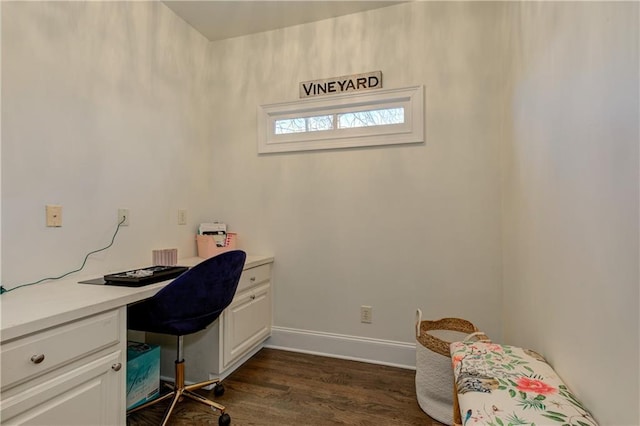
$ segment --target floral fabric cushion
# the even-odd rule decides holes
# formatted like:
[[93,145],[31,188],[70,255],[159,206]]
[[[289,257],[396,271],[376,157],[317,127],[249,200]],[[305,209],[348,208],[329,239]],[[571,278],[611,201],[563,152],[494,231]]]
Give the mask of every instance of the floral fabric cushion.
[[590,426],[597,425],[596,421],[575,396],[567,387],[543,357],[533,351],[516,347],[485,342],[455,342],[450,345],[450,349],[461,419],[463,426],[484,425],[498,426],[517,425],[555,425]]

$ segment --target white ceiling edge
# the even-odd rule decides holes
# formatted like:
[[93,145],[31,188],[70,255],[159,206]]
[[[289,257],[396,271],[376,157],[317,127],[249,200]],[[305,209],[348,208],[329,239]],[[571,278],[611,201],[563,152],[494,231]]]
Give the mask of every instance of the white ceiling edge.
[[392,0],[388,1],[376,0],[273,0],[212,0],[202,1],[182,0],[162,1],[170,9],[209,40],[214,41],[272,30],[375,9],[406,2],[406,0]]

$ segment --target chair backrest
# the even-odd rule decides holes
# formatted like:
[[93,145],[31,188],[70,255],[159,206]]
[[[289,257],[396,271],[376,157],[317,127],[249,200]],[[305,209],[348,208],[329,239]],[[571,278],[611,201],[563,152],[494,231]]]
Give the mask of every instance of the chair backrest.
[[236,291],[246,258],[246,253],[238,249],[217,255],[198,264],[181,275],[150,298],[137,304],[131,305],[128,309],[128,329],[176,335],[183,335],[190,334],[203,329],[213,322],[232,301]]

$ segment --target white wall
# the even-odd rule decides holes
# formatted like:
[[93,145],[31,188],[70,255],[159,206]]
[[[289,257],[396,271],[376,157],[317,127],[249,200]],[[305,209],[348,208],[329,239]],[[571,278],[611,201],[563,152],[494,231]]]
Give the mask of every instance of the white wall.
[[[211,182],[207,179],[212,149],[207,114],[211,100],[204,83],[211,77],[207,54],[208,41],[159,2],[2,2],[2,284],[7,287],[65,273],[79,267],[86,253],[108,245],[116,228],[118,207],[130,208],[131,226],[120,229],[113,248],[91,257],[84,273],[88,274],[149,264],[152,249],[178,247],[180,256],[193,255],[195,250],[194,233],[198,223],[206,218],[210,208]],[[63,228],[45,228],[44,206],[49,203],[63,205]],[[177,208],[187,208],[190,218],[189,226],[177,226]]]
[[640,425],[638,379],[640,372],[639,345],[639,228],[639,132],[638,3],[526,2],[512,9],[513,74],[510,79],[510,126],[504,139],[504,325],[506,341],[536,349],[545,355],[563,378],[603,425]]
[[[217,216],[231,224],[239,233],[244,247],[255,252],[275,253],[275,326],[413,343],[415,308],[422,308],[426,317],[460,316],[471,320],[493,336],[501,336],[500,178],[499,139],[501,134],[503,87],[503,44],[494,4],[448,4],[425,2],[396,6],[265,33],[212,43],[216,80],[211,90],[219,100],[214,109],[216,159],[213,170]],[[257,105],[298,99],[298,82],[375,70],[383,71],[384,88],[424,85],[426,102],[426,144],[418,145],[267,155],[257,155],[256,114]],[[360,324],[359,305],[373,305],[373,324]]]
[[[496,340],[531,347],[545,354],[563,377],[603,424],[638,424],[638,87],[637,4],[475,3],[414,3],[217,43],[211,49],[219,59],[213,91],[226,101],[215,110],[218,156],[229,159],[214,169],[214,180],[230,182],[215,188],[215,198],[226,201],[215,210],[234,224],[249,249],[276,253],[275,326],[410,342],[414,307],[423,307],[427,317],[459,316],[471,319]],[[425,84],[427,137],[425,146],[414,146],[258,156],[255,150],[255,107],[260,104],[296,99],[299,81],[373,70],[383,69],[385,88]],[[362,326],[358,321],[359,304],[374,305],[374,324]],[[389,223],[392,232],[383,238],[375,233],[381,223]]]

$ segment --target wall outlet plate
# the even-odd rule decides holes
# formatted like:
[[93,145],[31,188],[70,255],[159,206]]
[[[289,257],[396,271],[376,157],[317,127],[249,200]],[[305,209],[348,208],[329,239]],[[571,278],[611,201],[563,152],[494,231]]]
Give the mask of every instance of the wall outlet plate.
[[372,323],[372,307],[363,305],[360,312],[361,314],[361,322],[364,323]]
[[178,212],[178,225],[186,225],[187,223],[187,210],[185,209],[179,209]]

